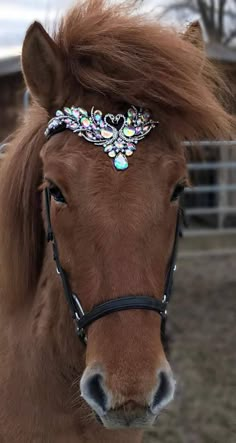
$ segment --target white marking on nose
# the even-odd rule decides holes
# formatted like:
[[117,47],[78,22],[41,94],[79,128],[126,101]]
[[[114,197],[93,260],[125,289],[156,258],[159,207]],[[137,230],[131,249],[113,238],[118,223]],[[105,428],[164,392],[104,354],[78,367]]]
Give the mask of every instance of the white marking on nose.
[[158,384],[157,389],[153,392],[152,399],[150,406],[151,412],[156,415],[160,410],[172,401],[174,396],[176,383],[173,377],[172,371],[169,369],[167,370],[163,370],[159,371],[158,376]]
[[111,405],[111,398],[108,391],[105,386],[104,376],[101,370],[97,368],[86,368],[86,369],[81,379],[80,383],[81,395],[84,399],[90,406],[100,417],[105,415],[108,410],[110,409]]

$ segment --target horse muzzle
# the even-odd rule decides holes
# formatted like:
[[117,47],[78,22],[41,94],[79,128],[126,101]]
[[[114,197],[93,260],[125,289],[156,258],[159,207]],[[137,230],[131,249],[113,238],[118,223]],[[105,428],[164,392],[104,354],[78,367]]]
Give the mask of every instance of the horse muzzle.
[[135,395],[131,396],[122,394],[115,389],[108,388],[106,384],[106,377],[102,370],[97,367],[87,367],[82,377],[80,385],[82,397],[94,411],[99,421],[107,428],[115,429],[126,428],[144,428],[152,426],[155,422],[160,412],[174,397],[175,383],[171,370],[166,368],[158,371],[156,382],[151,391],[145,393],[142,387],[137,386],[137,391]]

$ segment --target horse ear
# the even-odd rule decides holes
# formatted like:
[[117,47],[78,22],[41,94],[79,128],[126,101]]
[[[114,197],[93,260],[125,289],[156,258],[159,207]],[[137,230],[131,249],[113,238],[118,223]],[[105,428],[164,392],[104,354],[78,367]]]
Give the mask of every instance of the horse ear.
[[200,22],[197,20],[190,24],[183,35],[184,40],[188,41],[198,48],[198,49],[203,50],[205,49],[205,45],[203,35],[202,28]]
[[40,23],[34,22],[29,28],[26,34],[23,45],[22,54],[22,67],[25,80],[33,98],[37,100],[42,106],[48,109],[56,105],[56,100],[63,86],[63,66],[59,50],[56,44],[48,34]]

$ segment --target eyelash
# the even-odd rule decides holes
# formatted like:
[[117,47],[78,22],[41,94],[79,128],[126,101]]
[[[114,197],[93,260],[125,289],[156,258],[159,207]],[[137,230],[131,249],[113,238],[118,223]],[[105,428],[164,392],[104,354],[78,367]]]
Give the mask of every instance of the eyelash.
[[172,194],[171,198],[171,202],[176,201],[177,201],[181,194],[184,192],[185,186],[185,185],[180,183],[178,184],[177,184]]
[[50,194],[54,200],[58,203],[66,203],[65,197],[64,197],[62,192],[61,191],[58,186],[57,186],[53,183],[52,182],[49,186],[49,190]]

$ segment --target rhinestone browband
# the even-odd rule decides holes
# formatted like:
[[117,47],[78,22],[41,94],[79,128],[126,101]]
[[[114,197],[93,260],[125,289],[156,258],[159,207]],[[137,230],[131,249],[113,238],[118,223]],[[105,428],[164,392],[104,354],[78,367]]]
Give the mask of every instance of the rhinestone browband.
[[124,170],[128,168],[128,161],[127,157],[132,156],[136,149],[137,143],[145,137],[159,122],[152,120],[150,112],[146,110],[132,106],[128,109],[127,115],[119,114],[116,115],[110,114],[103,115],[102,111],[92,108],[90,114],[83,108],[73,106],[70,108],[65,106],[63,111],[59,110],[56,112],[56,116],[51,119],[45,132],[45,136],[49,138],[56,133],[68,129],[72,131],[95,145],[103,147],[103,151],[112,159],[114,165],[117,170]]

